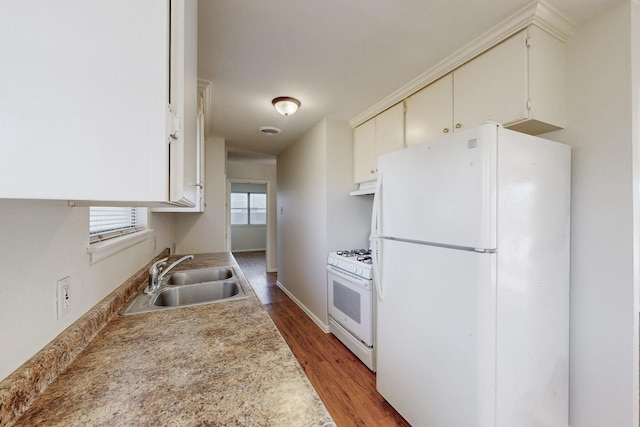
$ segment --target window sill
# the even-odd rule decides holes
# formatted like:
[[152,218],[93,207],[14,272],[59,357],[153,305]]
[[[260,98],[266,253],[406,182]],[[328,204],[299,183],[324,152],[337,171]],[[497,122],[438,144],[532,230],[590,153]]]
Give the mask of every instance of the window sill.
[[139,243],[148,240],[153,234],[153,229],[145,229],[145,230],[120,237],[111,239],[101,242],[97,242],[89,245],[87,252],[90,256],[90,264],[92,265],[111,256]]

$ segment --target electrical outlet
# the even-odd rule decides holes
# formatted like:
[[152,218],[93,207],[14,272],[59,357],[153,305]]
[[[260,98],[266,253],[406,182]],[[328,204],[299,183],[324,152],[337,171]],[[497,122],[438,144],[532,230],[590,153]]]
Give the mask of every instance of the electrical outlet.
[[70,284],[71,286],[70,275],[57,282],[57,318],[60,319],[64,316],[71,311],[71,301]]

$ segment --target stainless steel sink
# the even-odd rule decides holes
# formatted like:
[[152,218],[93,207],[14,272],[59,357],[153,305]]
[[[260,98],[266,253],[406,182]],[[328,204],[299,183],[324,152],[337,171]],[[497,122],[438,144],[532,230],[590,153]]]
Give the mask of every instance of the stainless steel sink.
[[233,277],[235,272],[230,268],[209,268],[205,269],[187,270],[174,272],[166,278],[164,283],[171,285],[177,286],[216,281],[229,279]]
[[220,300],[227,299],[240,295],[242,289],[237,282],[231,282],[224,281],[220,282],[216,282],[198,283],[172,287],[167,287],[160,290],[157,296],[153,301],[153,305],[165,307],[175,307],[207,303]]
[[247,292],[232,268],[210,268],[208,269],[180,270],[174,272],[163,280],[159,289],[149,294],[143,292],[137,295],[132,301],[120,314],[127,315],[197,305],[208,304],[240,299],[248,296]]

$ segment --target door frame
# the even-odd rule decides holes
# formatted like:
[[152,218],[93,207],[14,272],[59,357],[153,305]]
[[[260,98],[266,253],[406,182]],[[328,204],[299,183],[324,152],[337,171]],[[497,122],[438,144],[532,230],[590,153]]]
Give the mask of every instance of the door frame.
[[[225,243],[226,251],[231,253],[231,242],[230,205],[231,183],[266,184],[267,203],[266,208],[266,242],[265,255],[267,261],[269,258],[269,251],[271,239],[273,238],[271,230],[271,226],[270,222],[273,220],[270,214],[271,202],[270,198],[271,192],[271,184],[270,180],[260,180],[236,178],[228,178],[226,184],[226,207],[225,212],[226,220]],[[268,272],[268,262],[266,266]]]

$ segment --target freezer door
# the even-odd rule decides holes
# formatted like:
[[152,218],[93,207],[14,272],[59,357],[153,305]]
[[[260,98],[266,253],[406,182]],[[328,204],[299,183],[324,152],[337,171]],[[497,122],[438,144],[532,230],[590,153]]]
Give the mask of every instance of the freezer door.
[[495,254],[441,248],[382,239],[379,243],[382,298],[377,303],[377,389],[392,406],[412,425],[445,427],[474,426],[478,427],[495,426],[495,345],[496,310],[495,303]]
[[497,125],[488,124],[417,145],[379,157],[379,176],[380,191],[377,195],[379,208],[377,235],[482,249],[496,249],[496,179]]

